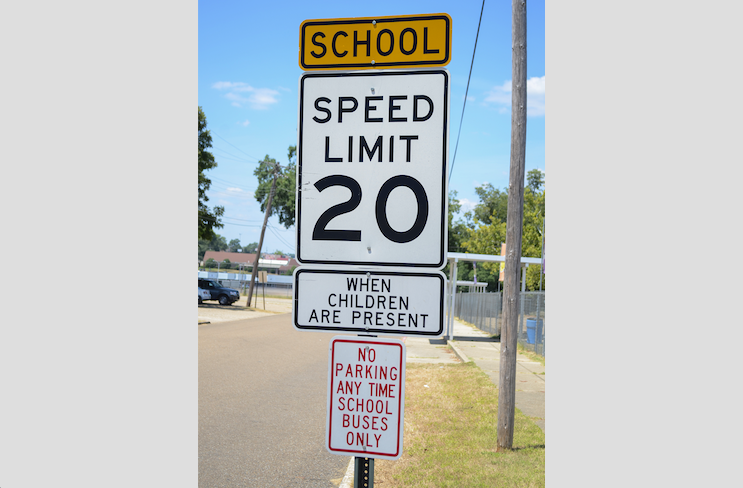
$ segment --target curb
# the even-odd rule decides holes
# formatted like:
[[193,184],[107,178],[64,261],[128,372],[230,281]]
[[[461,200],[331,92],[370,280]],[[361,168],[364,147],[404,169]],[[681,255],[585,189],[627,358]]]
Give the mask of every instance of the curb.
[[451,348],[455,354],[461,361],[465,363],[473,361],[456,345],[456,341],[450,340],[446,342]]
[[344,477],[341,482],[338,488],[353,488],[355,468],[354,458],[352,455]]

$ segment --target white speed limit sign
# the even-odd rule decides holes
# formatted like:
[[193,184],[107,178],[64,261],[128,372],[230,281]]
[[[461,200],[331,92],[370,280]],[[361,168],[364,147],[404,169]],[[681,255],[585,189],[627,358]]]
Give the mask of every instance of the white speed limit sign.
[[447,186],[449,74],[445,69],[404,70],[306,73],[300,79],[298,152],[297,244],[297,260],[301,263],[444,268],[447,245]]

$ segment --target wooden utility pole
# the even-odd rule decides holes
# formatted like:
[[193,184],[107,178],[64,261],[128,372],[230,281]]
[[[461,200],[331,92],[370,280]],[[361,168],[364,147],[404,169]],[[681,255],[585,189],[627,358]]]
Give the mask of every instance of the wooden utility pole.
[[501,335],[501,342],[497,436],[497,451],[512,450],[515,407],[515,383],[517,351],[517,324],[520,298],[519,293],[519,275],[522,240],[524,179],[525,167],[526,112],[527,95],[526,90],[526,0],[512,0],[512,110],[510,171],[508,197],[506,248],[504,290],[504,325]]
[[246,308],[251,306],[252,297],[253,293],[255,280],[263,242],[268,219],[270,212],[272,200],[275,190],[277,179],[277,175],[279,167],[278,162],[274,167],[272,187],[267,200],[265,215],[255,259],[253,265],[250,282],[246,306]]

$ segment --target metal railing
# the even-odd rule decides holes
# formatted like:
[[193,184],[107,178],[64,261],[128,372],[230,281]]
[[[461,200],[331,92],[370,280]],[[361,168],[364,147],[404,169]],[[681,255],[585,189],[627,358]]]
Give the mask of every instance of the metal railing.
[[[256,283],[254,290],[254,294],[258,294],[262,296],[264,291],[263,287],[265,286],[265,295],[268,296],[293,297],[293,289],[291,284],[274,284],[270,283],[266,284]],[[223,286],[235,289],[239,291],[241,297],[246,296],[250,282],[226,279],[222,279],[218,280]]]
[[[472,324],[481,330],[495,336],[500,336],[503,318],[502,297],[502,292],[496,293],[457,293],[455,304],[454,316],[461,320]],[[520,297],[520,311],[517,323],[518,336],[517,340],[523,347],[545,357],[545,292],[521,292]]]

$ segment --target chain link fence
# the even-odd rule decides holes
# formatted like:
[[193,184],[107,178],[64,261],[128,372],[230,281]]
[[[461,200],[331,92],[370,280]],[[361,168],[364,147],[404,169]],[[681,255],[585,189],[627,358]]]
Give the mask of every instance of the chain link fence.
[[455,316],[461,320],[472,324],[483,331],[496,336],[500,335],[500,329],[502,317],[502,293],[457,293],[455,300]]
[[[495,336],[500,336],[503,318],[502,292],[496,293],[457,293],[455,303],[454,315],[461,320],[472,324],[481,330]],[[524,348],[545,357],[545,292],[521,292],[520,297],[520,313],[517,321],[518,341]]]

